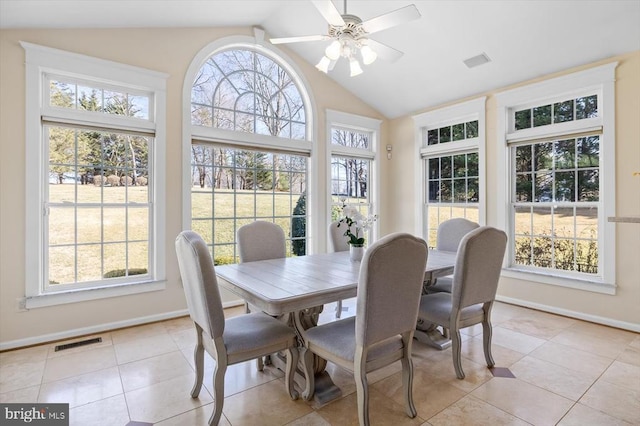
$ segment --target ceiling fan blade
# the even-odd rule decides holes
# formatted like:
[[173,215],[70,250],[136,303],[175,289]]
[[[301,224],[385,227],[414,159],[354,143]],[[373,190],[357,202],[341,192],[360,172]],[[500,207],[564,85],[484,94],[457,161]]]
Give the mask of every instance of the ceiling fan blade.
[[344,26],[346,25],[341,15],[331,0],[310,0],[313,4],[318,10],[329,24],[335,26]]
[[398,50],[377,41],[372,39],[368,39],[368,44],[371,49],[376,52],[379,57],[389,62],[394,62],[401,58],[405,54]]
[[320,41],[327,40],[331,38],[327,35],[310,35],[308,36],[285,37],[283,38],[272,38],[269,40],[271,44],[276,44],[295,43],[299,42]]
[[365,21],[361,25],[364,30],[368,33],[372,33],[384,30],[418,18],[421,16],[416,6],[412,4],[396,10]]

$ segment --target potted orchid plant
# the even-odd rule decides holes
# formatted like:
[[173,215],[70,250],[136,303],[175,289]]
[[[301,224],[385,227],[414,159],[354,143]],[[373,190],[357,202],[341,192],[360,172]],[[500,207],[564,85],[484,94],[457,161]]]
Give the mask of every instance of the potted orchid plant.
[[364,252],[365,237],[364,232],[371,228],[373,224],[377,219],[377,215],[364,215],[356,208],[352,206],[343,205],[342,212],[343,217],[339,220],[338,227],[344,224],[346,229],[343,235],[349,238],[348,242],[350,246],[351,259],[357,261],[361,260]]

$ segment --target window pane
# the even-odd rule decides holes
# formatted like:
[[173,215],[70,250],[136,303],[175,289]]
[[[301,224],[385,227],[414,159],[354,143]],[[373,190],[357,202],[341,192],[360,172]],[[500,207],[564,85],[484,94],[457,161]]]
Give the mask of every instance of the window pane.
[[540,172],[535,174],[534,200],[538,202],[548,202],[552,201],[552,195],[553,173],[549,172]]
[[577,175],[578,177],[578,201],[599,201],[599,174],[598,170],[579,170]]
[[448,127],[443,127],[439,129],[439,139],[440,143],[444,143],[452,141],[451,140],[451,128],[450,126]]
[[478,165],[479,161],[478,157],[479,158],[477,153],[471,153],[467,154],[467,165],[468,169],[467,172],[467,176],[479,176],[479,169]]
[[429,179],[438,179],[440,176],[439,158],[432,158],[428,160],[428,166],[429,170],[428,171]]
[[465,127],[464,123],[460,123],[452,126],[452,139],[453,141],[464,140],[465,138]]
[[466,179],[454,179],[454,184],[453,188],[454,190],[454,194],[453,196],[454,202],[465,202],[467,198],[466,189]]
[[440,202],[451,202],[452,200],[452,180],[450,179],[445,179],[447,180],[442,180],[440,183]]
[[452,176],[452,157],[448,156],[446,157],[441,157],[440,159],[441,171],[441,178],[451,178]]
[[565,122],[573,120],[573,116],[574,104],[573,100],[567,100],[569,101],[560,102],[554,104],[554,123],[558,123]]
[[568,172],[555,172],[555,183],[556,187],[555,194],[555,201],[571,202],[575,201],[575,172],[570,171]]
[[566,140],[562,140],[555,142],[555,169],[570,169],[575,168],[575,139],[570,139]]
[[578,138],[577,143],[577,153],[578,151],[577,163],[578,167],[599,167],[599,136],[589,136],[584,138]]
[[593,96],[583,97],[576,99],[576,118],[577,120],[596,117],[598,116],[598,104],[597,95],[591,95]]
[[521,172],[516,175],[516,185],[515,192],[516,190],[515,201],[518,202],[529,202],[533,200],[532,194],[533,188],[533,182],[531,173],[522,174]]
[[432,129],[427,132],[427,145],[433,145],[438,144],[438,129]]
[[455,155],[453,158],[454,164],[453,162],[454,172],[454,177],[462,177],[466,176],[467,169],[466,168],[466,156],[467,155],[464,154],[460,155]]
[[574,207],[554,207],[553,212],[553,221],[554,231],[557,236],[567,238],[575,238],[575,226]]
[[551,124],[551,105],[542,106],[533,108],[533,126],[536,127]]
[[532,171],[532,146],[528,145],[526,146],[522,146],[516,147],[515,172],[527,172]]
[[465,123],[466,131],[466,137],[467,139],[471,138],[475,138],[478,137],[478,122],[479,121],[475,120],[470,122]]
[[531,109],[526,109],[515,112],[515,130],[519,130],[531,128]]
[[534,170],[538,171],[545,170],[550,170],[553,165],[553,143],[541,143],[534,145]]

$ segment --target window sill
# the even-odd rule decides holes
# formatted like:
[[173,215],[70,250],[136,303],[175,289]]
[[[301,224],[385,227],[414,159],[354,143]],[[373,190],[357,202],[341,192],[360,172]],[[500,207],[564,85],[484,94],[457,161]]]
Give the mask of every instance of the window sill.
[[555,275],[512,268],[506,268],[502,270],[501,276],[506,277],[529,281],[536,283],[546,284],[586,291],[611,295],[616,295],[616,288],[615,284],[610,284],[600,281],[592,281],[571,277],[563,277]]
[[166,281],[155,281],[153,282],[148,282],[125,284],[116,286],[88,289],[77,290],[45,294],[27,297],[25,301],[25,309],[30,309],[94,300],[142,293],[154,291],[164,290],[166,286]]

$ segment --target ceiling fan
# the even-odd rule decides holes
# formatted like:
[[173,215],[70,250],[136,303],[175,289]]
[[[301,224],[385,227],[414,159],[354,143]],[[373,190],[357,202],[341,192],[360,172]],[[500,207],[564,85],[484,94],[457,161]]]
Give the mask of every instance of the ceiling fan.
[[404,53],[370,38],[369,35],[407,22],[416,19],[421,16],[416,6],[412,4],[365,21],[358,17],[347,13],[347,0],[344,0],[344,13],[341,15],[331,0],[310,0],[329,24],[328,34],[278,38],[271,38],[270,43],[277,44],[330,40],[332,40],[331,44],[325,49],[325,54],[316,66],[321,71],[326,73],[333,68],[340,57],[346,58],[350,63],[350,75],[355,76],[363,72],[356,54],[359,52],[364,64],[368,65],[375,61],[378,56],[392,62],[398,60]]

